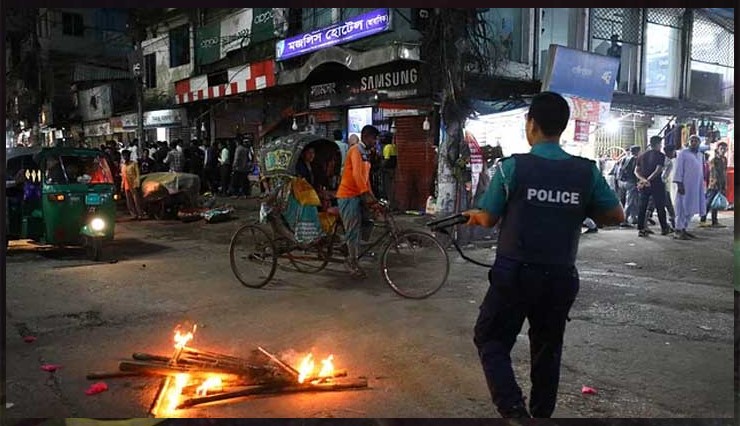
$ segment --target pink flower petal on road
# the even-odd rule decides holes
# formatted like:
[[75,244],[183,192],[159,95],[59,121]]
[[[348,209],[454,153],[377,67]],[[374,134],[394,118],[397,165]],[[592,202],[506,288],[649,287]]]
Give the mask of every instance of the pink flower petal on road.
[[94,395],[108,390],[108,387],[106,383],[102,382],[99,382],[92,384],[85,392],[86,395],[91,396],[89,395]]
[[597,394],[597,390],[591,387],[583,385],[581,390],[582,394],[586,395],[587,394],[593,395]]
[[24,342],[28,343],[32,343],[36,341],[38,339],[34,336],[24,336],[23,339]]
[[61,365],[51,364],[45,364],[41,366],[42,371],[53,372],[63,367]]

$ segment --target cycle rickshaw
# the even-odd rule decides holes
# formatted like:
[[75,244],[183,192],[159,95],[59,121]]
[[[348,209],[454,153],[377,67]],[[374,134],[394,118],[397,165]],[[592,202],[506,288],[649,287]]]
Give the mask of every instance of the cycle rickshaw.
[[[339,149],[334,141],[309,133],[298,133],[279,138],[267,144],[260,150],[258,158],[262,181],[266,185],[268,194],[263,198],[259,222],[242,226],[232,236],[229,252],[232,271],[238,280],[247,287],[258,288],[265,286],[274,276],[278,268],[290,268],[303,273],[316,273],[324,270],[329,263],[343,263],[346,250],[342,236],[344,232],[331,190],[321,188],[317,191],[295,172],[304,150],[313,149],[316,156],[311,168],[323,176],[315,180],[329,183],[339,168],[333,166],[339,157]],[[406,298],[421,299],[436,293],[446,282],[449,271],[449,259],[447,253],[434,236],[426,232],[400,229],[393,216],[384,209],[379,220],[373,222],[373,232],[366,232],[363,239],[371,241],[360,246],[360,260],[374,255],[373,249],[380,246],[379,267],[384,281],[398,294]]]

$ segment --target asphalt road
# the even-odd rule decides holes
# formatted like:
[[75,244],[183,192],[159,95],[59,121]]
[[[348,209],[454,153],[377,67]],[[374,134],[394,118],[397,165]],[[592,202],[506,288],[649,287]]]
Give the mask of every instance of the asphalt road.
[[[337,366],[369,380],[370,390],[253,398],[177,412],[182,417],[496,417],[472,341],[472,326],[487,285],[485,269],[468,264],[453,253],[450,281],[434,297],[419,301],[402,299],[390,290],[375,271],[364,281],[351,280],[339,267],[311,276],[279,269],[276,280],[260,291],[240,286],[229,269],[228,244],[232,231],[255,214],[253,203],[240,202],[238,220],[220,224],[165,222],[119,222],[115,241],[106,248],[106,262],[88,262],[79,251],[49,251],[14,243],[7,259],[6,351],[8,416],[17,417],[145,417],[159,385],[159,379],[108,379],[109,391],[87,397],[87,372],[117,369],[117,363],[137,351],[171,354],[173,328],[185,319],[201,324],[192,345],[242,356],[259,345],[288,356],[292,353],[334,354]],[[733,371],[732,215],[728,213],[721,218],[727,229],[697,229],[698,241],[678,241],[664,237],[637,238],[637,230],[610,229],[582,236],[580,254],[581,289],[566,333],[560,397],[555,417],[733,417]],[[523,389],[529,391],[526,323],[512,355]],[[491,248],[470,248],[470,254],[480,260],[493,258]],[[54,374],[40,370],[43,363],[62,366]],[[597,389],[597,395],[582,395],[583,385]],[[36,336],[34,343],[25,343],[23,336]]]

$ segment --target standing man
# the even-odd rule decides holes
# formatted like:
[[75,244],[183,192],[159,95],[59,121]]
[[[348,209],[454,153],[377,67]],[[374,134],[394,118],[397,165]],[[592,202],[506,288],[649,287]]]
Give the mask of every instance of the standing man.
[[665,164],[666,156],[661,152],[662,138],[659,136],[653,136],[650,140],[650,149],[646,151],[637,158],[636,162],[635,175],[639,180],[638,185],[640,188],[639,194],[638,215],[638,236],[645,237],[651,232],[646,226],[646,219],[649,200],[652,197],[661,227],[661,235],[667,235],[672,232],[666,220],[665,197],[665,185],[662,180],[662,172]]
[[340,177],[344,167],[344,163],[346,159],[349,148],[349,145],[343,141],[343,135],[342,131],[337,129],[333,133],[334,141],[338,147],[340,151],[341,158],[340,165]]
[[150,158],[149,153],[149,149],[145,147],[142,151],[141,156],[139,160],[140,171],[142,175],[152,173],[154,170],[154,161]]
[[204,185],[204,189],[212,193],[217,192],[216,177],[218,172],[217,171],[217,154],[215,148],[207,140],[203,144],[203,170],[202,177]]
[[184,169],[184,156],[181,150],[177,148],[179,147],[177,140],[170,143],[170,150],[167,154],[163,161],[165,165],[169,166],[169,172],[176,172],[181,173]]
[[[570,115],[568,104],[562,96],[552,92],[542,92],[533,98],[526,120],[526,136],[532,148],[530,152],[506,158],[498,164],[491,183],[479,204],[480,210],[471,210],[464,213],[469,219],[468,224],[492,227],[501,220],[499,240],[495,262],[489,273],[490,286],[481,307],[475,328],[475,341],[494,405],[503,417],[550,417],[556,405],[563,338],[567,316],[579,290],[579,279],[575,263],[582,221],[588,216],[600,225],[616,225],[625,219],[622,207],[593,161],[569,155],[559,145],[560,136],[567,126]],[[512,369],[510,353],[526,317],[529,324],[532,385],[528,410]]]
[[637,188],[637,178],[635,174],[636,162],[641,149],[640,146],[634,145],[630,147],[629,154],[622,158],[619,170],[619,187],[625,192],[625,208],[624,208],[626,220],[619,225],[624,227],[628,227],[637,222],[638,204],[638,200],[639,196]]
[[221,148],[218,160],[219,165],[220,177],[220,191],[222,196],[228,195],[229,180],[231,172],[231,168],[229,160],[230,156],[230,152],[226,140],[220,143]]
[[243,196],[247,197],[250,195],[250,183],[248,177],[249,171],[251,170],[250,165],[249,150],[246,145],[246,140],[240,139],[236,148],[232,167],[233,172],[232,173],[231,192],[234,197]]
[[362,128],[360,142],[349,148],[345,166],[337,193],[338,204],[341,219],[345,229],[345,235],[348,252],[345,264],[353,277],[358,278],[366,278],[366,273],[359,267],[358,259],[361,236],[361,227],[366,224],[369,215],[367,209],[378,211],[381,207],[373,194],[370,183],[370,173],[371,167],[369,151],[373,149],[378,136],[380,132],[375,126],[367,125]]
[[125,194],[127,206],[133,220],[138,220],[144,217],[141,207],[141,201],[139,192],[140,182],[139,176],[140,176],[138,164],[132,161],[130,151],[124,150],[122,154],[121,174],[122,178],[121,189]]
[[383,168],[383,186],[386,197],[389,203],[389,207],[392,211],[396,208],[394,185],[396,168],[397,166],[397,146],[395,143],[395,134],[391,134],[389,139],[383,147],[382,154],[383,160],[382,164]]
[[706,213],[700,218],[700,226],[704,227],[709,226],[717,228],[722,228],[726,227],[718,222],[718,211],[711,208],[712,202],[718,193],[725,195],[726,191],[727,157],[726,159],[727,144],[724,141],[717,144],[714,158],[710,160],[709,167],[709,181],[707,193],[707,199],[706,210],[711,212],[711,225],[706,225]]
[[703,155],[699,151],[700,138],[692,134],[689,138],[689,146],[679,152],[676,161],[673,179],[677,186],[677,192],[675,205],[676,219],[676,233],[673,238],[684,240],[697,237],[687,231],[691,218],[696,214],[702,216],[706,214],[706,205],[705,188],[703,180]]

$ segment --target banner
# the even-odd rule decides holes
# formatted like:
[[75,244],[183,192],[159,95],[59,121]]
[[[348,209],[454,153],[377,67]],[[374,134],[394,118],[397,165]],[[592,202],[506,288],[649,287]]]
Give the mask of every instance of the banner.
[[247,46],[250,41],[251,29],[252,23],[253,9],[244,9],[223,19],[220,26],[221,45],[220,56],[225,57],[228,52],[234,50]]
[[276,43],[276,62],[299,56],[334,45],[345,43],[387,31],[391,29],[391,13],[388,8],[379,9],[348,19],[347,21],[281,40]]
[[251,43],[258,43],[275,38],[274,11],[274,9],[270,8],[254,8],[251,26]]
[[207,26],[199,28],[196,34],[196,57],[198,65],[208,64],[217,61],[221,58],[220,43],[220,39],[221,31],[220,24],[219,22]]
[[575,123],[574,142],[588,142],[589,138],[590,128],[590,124],[588,121],[576,120]]

